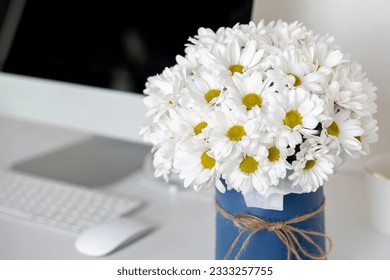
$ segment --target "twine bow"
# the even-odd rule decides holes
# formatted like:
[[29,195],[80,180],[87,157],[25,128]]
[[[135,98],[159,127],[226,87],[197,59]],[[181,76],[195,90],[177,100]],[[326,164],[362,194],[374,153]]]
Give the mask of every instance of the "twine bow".
[[[325,203],[323,202],[319,208],[313,212],[296,217],[286,221],[267,221],[251,214],[241,213],[233,216],[228,213],[216,202],[216,210],[225,218],[231,220],[240,231],[238,235],[233,242],[224,259],[228,259],[241,237],[246,232],[250,232],[242,244],[234,259],[238,259],[247,246],[253,235],[262,230],[267,230],[276,234],[276,236],[286,245],[288,259],[291,259],[291,255],[294,255],[298,261],[302,259],[299,253],[300,252],[309,259],[318,260],[326,259],[332,248],[332,241],[328,236],[320,232],[305,230],[294,226],[294,224],[307,220],[316,215],[324,211]],[[319,254],[319,255],[308,252],[301,244],[298,239],[299,235],[303,237],[306,241],[314,246]],[[312,238],[311,236],[318,236],[323,238],[329,243],[328,250],[324,251]]]

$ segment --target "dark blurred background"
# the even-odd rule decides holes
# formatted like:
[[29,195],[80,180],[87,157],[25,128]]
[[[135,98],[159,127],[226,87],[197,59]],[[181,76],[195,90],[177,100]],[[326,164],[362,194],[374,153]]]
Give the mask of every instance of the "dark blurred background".
[[[174,1],[112,1],[14,0],[0,0],[0,33],[12,32],[5,22],[8,14],[13,13],[16,18],[19,9],[21,14],[12,36],[1,36],[12,40],[7,51],[3,46],[3,57],[6,52],[2,67],[2,71],[19,74],[128,91],[143,92],[147,77],[161,72],[165,67],[174,65],[176,54],[184,54],[184,46],[190,37],[195,35],[199,27],[209,27],[215,30],[222,26],[232,26],[237,22],[246,23],[250,20],[252,8],[252,0],[233,0],[217,1],[203,0],[174,2]],[[19,1],[21,7],[12,8],[13,1]]]

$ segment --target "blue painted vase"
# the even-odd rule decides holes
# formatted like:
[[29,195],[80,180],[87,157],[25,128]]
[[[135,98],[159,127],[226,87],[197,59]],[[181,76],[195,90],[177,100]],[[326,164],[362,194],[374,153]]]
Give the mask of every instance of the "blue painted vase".
[[[232,190],[222,193],[216,190],[216,202],[225,212],[233,216],[242,213],[247,213],[271,222],[280,221],[287,221],[296,217],[311,213],[320,208],[324,201],[324,197],[323,188],[321,187],[315,192],[300,194],[289,194],[284,196],[284,206],[282,211],[274,210],[267,210],[259,208],[247,207],[242,193]],[[240,253],[238,259],[253,260],[264,260],[303,259],[312,259],[308,256],[320,256],[321,252],[311,243],[299,234],[295,235],[299,244],[297,246],[298,258],[293,254],[289,253],[287,246],[275,232],[267,230],[260,230],[251,236],[245,247]],[[223,216],[217,210],[216,223],[216,259],[234,259],[237,255],[250,231],[243,233],[238,240],[236,240],[241,230],[234,224],[232,220]],[[320,234],[325,235],[324,211],[321,212],[305,220],[291,225],[296,228],[304,230],[308,232],[317,232],[321,235],[309,235],[312,240],[326,253],[326,239]],[[237,242],[230,254],[226,256],[235,241]],[[305,254],[299,247],[304,248]]]

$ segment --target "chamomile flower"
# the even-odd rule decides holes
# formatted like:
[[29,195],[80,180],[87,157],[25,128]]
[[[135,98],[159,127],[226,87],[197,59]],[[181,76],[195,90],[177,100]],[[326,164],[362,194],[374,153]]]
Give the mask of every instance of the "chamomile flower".
[[219,76],[201,69],[198,70],[194,76],[186,80],[186,87],[188,90],[188,94],[193,98],[195,102],[194,106],[198,108],[203,108],[207,109],[212,106],[220,104],[224,99],[224,86],[223,79]]
[[226,33],[226,29],[228,28],[222,27],[221,27],[215,32],[210,28],[199,27],[197,34],[193,37],[189,37],[189,42],[192,44],[187,44],[186,47],[185,51],[187,52],[188,48],[194,47],[203,48],[209,48],[216,43],[225,41]]
[[288,169],[291,169],[291,164],[287,160],[288,157],[294,154],[294,149],[287,147],[286,143],[280,142],[276,142],[266,148],[268,153],[265,163],[269,168],[268,175],[270,179],[270,184],[274,186],[278,186],[280,180],[286,178]]
[[313,38],[312,31],[307,29],[303,24],[296,21],[290,24],[283,21],[279,20],[275,22],[270,22],[267,27],[269,35],[272,39],[272,44],[276,46],[280,49],[285,49],[290,46],[301,47],[303,42],[307,41],[311,41]]
[[210,56],[215,63],[209,66],[214,69],[222,72],[223,73],[228,73],[228,75],[233,75],[237,73],[241,74],[249,70],[254,70],[260,66],[260,62],[264,52],[262,49],[256,49],[256,41],[247,41],[244,47],[240,46],[237,40],[233,40],[225,44],[215,44],[210,51]]
[[146,115],[147,118],[152,117],[152,122],[157,122],[163,116],[167,114],[170,109],[174,108],[179,105],[180,101],[183,97],[184,83],[186,74],[183,68],[177,67],[170,68],[166,68],[160,75],[153,76],[148,78],[144,92],[148,96],[144,98],[144,104],[148,107],[148,111]]
[[312,60],[315,65],[317,65],[317,68],[329,74],[331,73],[332,69],[343,63],[347,61],[344,57],[344,54],[338,49],[333,46],[321,41],[319,42],[311,42],[308,48],[309,53]]
[[187,76],[191,76],[196,69],[200,68],[199,61],[199,57],[201,57],[200,51],[195,49],[189,49],[186,54],[185,56],[180,55],[176,55],[175,60],[176,58],[177,65],[185,69],[186,75]]
[[168,124],[170,119],[168,117],[164,117],[164,120],[160,119],[160,122],[156,123],[152,125],[144,126],[141,130],[141,136],[143,136],[145,140],[146,141],[153,144],[153,150],[159,149],[161,145],[166,141],[174,138],[172,134],[169,130],[167,126],[167,122]]
[[209,124],[209,111],[201,110],[203,111],[196,111],[191,109],[183,108],[171,112],[171,118],[169,122],[169,128],[172,133],[178,137],[180,137],[183,142],[191,138],[195,137],[201,139],[207,139],[207,134],[205,128],[207,128]]
[[334,172],[334,164],[336,160],[336,155],[332,154],[330,150],[326,146],[320,145],[312,145],[309,140],[301,145],[300,150],[296,156],[296,160],[292,163],[293,173],[288,177],[292,182],[293,186],[299,186],[302,190],[302,192],[310,192],[315,191],[327,181],[331,177]]
[[294,147],[299,144],[301,144],[303,140],[302,135],[312,135],[318,133],[316,129],[317,125],[323,118],[322,114],[324,109],[324,102],[316,95],[311,95],[304,90],[299,88],[294,90],[286,90],[282,93],[275,94],[269,96],[269,104],[266,118],[269,130],[277,133],[281,137],[286,138],[290,147]]
[[323,128],[321,134],[322,139],[325,139],[325,143],[329,145],[331,149],[337,150],[338,155],[341,151],[341,148],[346,152],[351,155],[355,154],[354,151],[360,151],[362,148],[362,144],[358,139],[363,135],[364,131],[359,120],[351,117],[351,110],[340,109],[334,116],[327,119],[321,124]]
[[260,146],[255,153],[248,154],[244,152],[240,154],[232,160],[226,161],[223,162],[221,168],[223,174],[222,176],[226,181],[228,189],[235,189],[238,191],[243,193],[244,195],[254,190],[255,190],[261,194],[265,194],[270,184],[267,174],[268,170],[268,166],[264,164],[268,154],[267,150],[264,146]]
[[369,154],[370,150],[370,145],[378,141],[378,130],[377,121],[374,119],[370,117],[364,117],[360,119],[361,123],[361,127],[363,128],[364,132],[361,136],[356,136],[356,138],[361,144],[363,149],[355,151],[351,151],[351,154],[352,152],[354,158],[358,158],[363,155],[365,156]]
[[240,46],[245,46],[245,43],[251,40],[257,41],[256,42],[258,46],[260,46],[264,45],[268,45],[272,43],[268,36],[266,36],[266,31],[264,23],[264,21],[260,21],[257,25],[253,22],[249,22],[248,24],[237,24],[233,26],[234,27],[229,30],[227,30],[230,36],[238,41]]
[[180,179],[184,180],[184,187],[188,188],[191,184],[195,190],[208,189],[212,187],[218,187],[221,192],[225,192],[225,189],[220,181],[219,165],[209,143],[205,141],[198,141],[190,140],[190,141],[183,143],[177,152],[175,156],[174,168],[178,171]]
[[246,114],[251,118],[257,117],[261,118],[260,114],[264,105],[266,102],[266,90],[269,84],[268,80],[264,82],[261,72],[253,72],[248,74],[246,73],[242,75],[236,75],[232,77],[232,83],[227,85],[227,98],[226,103],[229,107],[234,109]]
[[244,114],[235,113],[225,106],[222,110],[210,115],[210,122],[209,141],[213,144],[214,150],[218,158],[233,158],[242,152],[242,151],[245,146],[248,150],[251,147],[256,147],[257,145],[256,139],[260,139],[261,123],[256,119],[250,119]]
[[318,93],[323,91],[324,73],[317,70],[317,66],[306,56],[293,49],[289,49],[268,60],[272,68],[266,72],[268,77],[273,83],[273,88],[279,92],[284,90],[286,86],[290,89],[303,88],[310,92]]
[[177,142],[176,139],[168,138],[163,145],[159,145],[155,150],[153,156],[153,164],[155,171],[155,177],[163,177],[166,182],[168,182],[171,175],[173,171],[173,167],[174,157],[176,153]]
[[333,77],[327,90],[327,95],[333,98],[336,104],[344,108],[355,112],[361,116],[371,115],[376,112],[377,107],[375,103],[376,96],[374,93],[375,89],[370,82],[367,81],[364,77],[364,73],[361,73],[361,69],[358,64],[353,63],[349,65],[340,65],[335,71]]

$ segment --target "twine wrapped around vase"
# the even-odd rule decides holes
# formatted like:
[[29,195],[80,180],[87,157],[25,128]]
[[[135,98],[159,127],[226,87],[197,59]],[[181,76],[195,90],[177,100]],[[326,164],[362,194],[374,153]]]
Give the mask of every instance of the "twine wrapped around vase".
[[[249,234],[245,239],[236,255],[235,255],[234,259],[238,259],[247,246],[253,235],[262,230],[266,230],[274,233],[286,246],[288,259],[291,259],[291,255],[295,255],[296,259],[301,259],[300,252],[309,259],[318,260],[326,259],[332,248],[332,241],[328,236],[322,233],[314,231],[305,230],[293,225],[295,224],[307,220],[324,211],[325,205],[324,201],[318,209],[309,213],[284,221],[269,221],[247,213],[240,213],[236,215],[231,215],[224,210],[217,202],[215,202],[217,211],[225,218],[233,222],[234,224],[240,231],[239,233],[231,245],[229,250],[226,255],[225,259],[229,258],[232,252],[237,245],[241,237],[245,232],[249,232]],[[316,248],[318,255],[309,252],[299,243],[297,236],[299,235]],[[328,249],[324,251],[310,236],[318,236],[324,238],[328,243]]]

